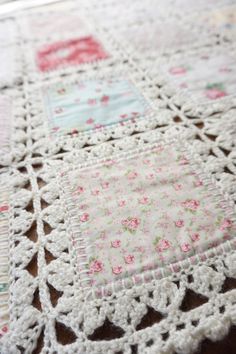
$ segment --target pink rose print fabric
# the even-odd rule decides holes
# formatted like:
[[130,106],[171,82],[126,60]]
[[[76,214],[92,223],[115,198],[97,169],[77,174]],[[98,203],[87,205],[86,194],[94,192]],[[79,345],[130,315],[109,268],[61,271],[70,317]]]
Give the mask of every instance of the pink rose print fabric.
[[91,36],[87,36],[87,37],[71,39],[57,42],[51,44],[45,45],[38,50],[36,56],[36,60],[38,68],[41,72],[45,72],[57,69],[62,67],[66,65],[77,65],[95,61],[108,58],[108,54],[100,43],[96,39]]
[[105,80],[93,80],[65,85],[67,84],[60,83],[43,89],[43,95],[51,133],[55,135],[66,134],[72,134],[89,130],[99,129],[107,125],[115,123],[124,124],[124,122],[130,119],[134,120],[151,112],[151,110],[144,98],[130,81],[121,77],[122,78],[113,78]]
[[216,56],[206,55],[199,57],[190,57],[184,61],[177,61],[165,68],[170,79],[173,84],[177,89],[182,88],[194,99],[198,102],[210,102],[230,95],[235,94],[236,86],[236,63],[234,58],[230,53],[227,53]]
[[231,238],[235,227],[232,221],[225,216],[225,212],[215,201],[208,189],[191,168],[188,159],[172,145],[159,145],[128,159],[110,160],[95,167],[88,167],[68,174],[68,187],[72,190],[71,197],[78,215],[77,220],[80,224],[80,235],[85,241],[88,246],[87,261],[87,268],[91,286],[102,286],[126,277],[135,276],[144,271],[151,270],[164,265],[179,261],[215,246],[223,241]]
[[10,138],[11,126],[12,110],[10,98],[6,96],[0,95],[0,152],[8,152],[10,148]]

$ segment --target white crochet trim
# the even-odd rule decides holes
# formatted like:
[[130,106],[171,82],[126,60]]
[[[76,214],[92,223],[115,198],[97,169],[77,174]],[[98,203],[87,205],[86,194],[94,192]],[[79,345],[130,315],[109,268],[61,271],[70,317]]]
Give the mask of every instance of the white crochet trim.
[[[130,354],[132,344],[138,346],[138,352],[150,353],[159,351],[187,353],[194,349],[203,338],[219,339],[235,321],[235,290],[221,294],[222,286],[226,277],[236,277],[235,240],[227,242],[211,251],[208,258],[199,258],[197,265],[184,262],[185,267],[174,273],[167,272],[162,279],[153,279],[144,286],[140,285],[114,293],[107,297],[87,300],[79,287],[79,275],[76,271],[76,256],[69,238],[70,222],[65,214],[65,201],[61,199],[56,180],[56,174],[60,174],[62,170],[77,167],[65,161],[39,158],[20,163],[17,169],[13,169],[12,176],[15,191],[11,197],[12,210],[11,215],[11,284],[10,288],[11,298],[11,310],[10,332],[3,337],[1,353],[14,354],[19,352],[16,346],[26,348],[30,352],[36,345],[38,337],[44,327],[44,351],[50,353],[95,353],[107,351],[113,353],[121,350]],[[122,328],[122,337],[112,340],[99,342],[89,339],[91,334],[102,325],[106,318],[116,326]],[[181,304],[188,289],[206,297],[206,303],[190,311],[180,310]],[[76,338],[74,343],[64,346],[56,340],[56,322],[63,323],[74,332]],[[165,317],[157,324],[139,331],[135,329],[150,307]],[[38,276],[33,276],[24,269],[37,252],[38,258]],[[51,303],[47,283],[63,293],[55,307]],[[35,243],[25,236],[34,222],[36,222],[38,239]],[[37,310],[32,304],[33,295],[38,287],[42,311]],[[48,265],[45,260],[45,249],[53,255],[53,259]],[[45,236],[44,225],[45,221],[53,230]],[[36,178],[40,178],[47,184],[39,189]],[[29,212],[24,209],[33,201],[34,212]],[[23,188],[30,180],[32,191]],[[123,144],[124,156],[131,148]],[[44,209],[40,206],[43,199],[49,205]],[[146,148],[147,142],[140,143],[140,149]],[[114,157],[118,154],[109,151],[109,155]],[[95,151],[90,151],[90,157],[95,155]],[[152,134],[146,133],[153,142]],[[185,329],[178,330],[180,323]],[[203,171],[204,178],[209,179]],[[169,337],[165,340],[167,332]],[[158,139],[157,133],[154,139]]]
[[[72,11],[76,10],[88,25],[90,31],[104,46],[111,55],[109,59],[76,67],[66,68],[42,74],[37,71],[33,58],[35,47],[43,41],[30,37],[25,18],[21,18],[22,12],[12,17],[19,29],[16,43],[11,43],[19,53],[17,60],[20,68],[3,83],[4,93],[12,97],[13,125],[10,155],[2,162],[7,167],[1,170],[0,181],[5,184],[7,178],[13,184],[10,199],[10,248],[9,331],[0,341],[0,350],[2,354],[32,353],[41,334],[44,333],[42,353],[78,354],[119,353],[130,354],[136,350],[140,353],[191,353],[203,339],[219,340],[227,333],[231,325],[236,323],[236,289],[226,291],[224,285],[228,278],[236,279],[235,241],[228,241],[213,250],[208,258],[203,257],[197,264],[188,264],[177,272],[169,272],[160,278],[151,280],[144,285],[138,284],[101,298],[85,298],[78,285],[80,280],[76,267],[76,256],[70,240],[71,224],[58,185],[58,175],[64,170],[78,168],[79,164],[94,163],[99,159],[126,154],[133,149],[141,149],[161,139],[171,139],[180,134],[182,141],[187,140],[190,155],[204,166],[203,176],[216,182],[215,189],[228,200],[230,206],[236,199],[236,186],[235,124],[236,102],[234,97],[219,101],[216,105],[197,106],[196,102],[192,102],[165,85],[155,71],[150,69],[154,62],[150,54],[142,53],[138,56],[118,39],[122,34],[119,17],[123,19],[121,8],[142,10],[146,5],[143,1],[137,0],[131,2],[102,0],[72,4]],[[128,72],[137,87],[151,104],[154,115],[146,120],[139,119],[134,123],[130,122],[122,128],[115,125],[95,134],[81,134],[75,137],[62,137],[51,142],[43,110],[39,88],[62,79],[70,81],[108,75],[114,72]],[[198,48],[193,45],[185,47],[186,55],[205,52],[235,48],[232,37],[228,37],[229,44],[223,45],[223,36],[212,32],[209,38],[204,35],[197,44]],[[94,331],[103,325],[107,319],[120,329],[116,339],[98,341],[93,338]],[[205,297],[205,304],[193,309],[185,309],[182,305],[190,290]],[[149,313],[150,307],[163,317],[160,322],[143,329],[137,329],[144,316]],[[74,342],[66,345],[60,342],[57,329],[58,323],[63,323],[67,330],[74,333]],[[190,29],[191,25],[181,11],[175,11],[172,1],[166,16],[173,16]],[[117,18],[114,29],[109,21],[101,24],[101,15],[112,13]],[[57,302],[53,303],[50,294],[50,285],[60,294]],[[37,256],[37,271],[31,274],[27,267]],[[151,53],[158,64],[164,60],[163,53]],[[135,11],[125,23],[127,27],[136,22]],[[31,10],[22,15],[31,16],[39,11]],[[36,232],[35,240],[29,234],[32,227]],[[56,40],[56,34],[47,38],[48,42]],[[212,8],[203,2],[202,9]],[[46,261],[48,251],[52,256]],[[69,38],[66,32],[64,39]]]

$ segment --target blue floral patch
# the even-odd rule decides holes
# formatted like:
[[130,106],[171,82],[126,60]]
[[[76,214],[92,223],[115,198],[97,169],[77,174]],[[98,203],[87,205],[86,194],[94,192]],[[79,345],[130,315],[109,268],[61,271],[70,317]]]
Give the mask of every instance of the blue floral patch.
[[91,80],[78,83],[68,84],[58,83],[47,88],[43,93],[44,100],[51,133],[59,135],[64,134],[82,132],[94,129],[98,129],[118,122],[122,125],[124,121],[141,117],[149,112],[150,108],[144,98],[130,81],[125,79],[116,79],[102,80]]

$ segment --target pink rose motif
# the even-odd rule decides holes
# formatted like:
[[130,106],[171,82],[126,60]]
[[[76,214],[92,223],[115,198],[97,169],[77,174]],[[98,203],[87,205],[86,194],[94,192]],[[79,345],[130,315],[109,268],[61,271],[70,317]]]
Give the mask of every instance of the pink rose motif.
[[187,209],[194,211],[196,211],[200,205],[200,202],[196,200],[192,199],[193,200],[186,200],[186,201],[182,203],[182,206]]
[[151,180],[154,179],[154,174],[152,173],[148,175],[147,174],[147,179]]
[[107,189],[109,187],[109,183],[108,182],[105,182],[101,183],[101,185],[103,189]]
[[136,230],[138,227],[140,223],[140,220],[137,218],[128,218],[123,220],[122,219],[122,224],[125,228],[126,229],[131,232],[137,231]]
[[186,73],[186,69],[183,67],[173,67],[169,69],[169,72],[173,75],[182,75]]
[[130,171],[127,175],[128,179],[131,180],[135,179],[138,175],[137,172],[133,171]]
[[116,266],[112,267],[112,272],[116,275],[121,274],[123,270],[122,267],[123,266]]
[[101,272],[103,270],[104,266],[102,262],[98,260],[94,260],[90,265],[90,272],[92,273],[96,272],[95,273]]
[[87,213],[83,213],[80,217],[80,221],[83,222],[87,222],[89,219],[89,214]]
[[223,231],[226,229],[228,229],[232,227],[232,221],[228,219],[224,219],[220,227],[220,230]]
[[191,248],[190,244],[186,243],[185,242],[182,246],[181,244],[181,248],[183,252],[188,252],[192,249]]
[[98,190],[94,190],[90,193],[94,196],[95,196],[99,195],[100,191]]
[[121,207],[122,207],[126,205],[126,201],[124,200],[122,200],[118,202],[118,206]]
[[97,129],[103,128],[105,126],[101,124],[95,124],[94,128]]
[[96,99],[88,99],[88,105],[92,106],[95,105],[96,105]]
[[184,221],[180,219],[175,222],[176,227],[180,228],[184,226]]
[[221,98],[227,95],[226,92],[221,90],[217,88],[213,88],[209,89],[205,91],[205,95],[210,99],[214,100],[215,99]]
[[130,264],[134,263],[134,256],[130,254],[124,257],[124,259],[126,264]]
[[119,240],[115,240],[111,242],[112,247],[115,248],[119,248],[121,245],[121,241]]
[[150,201],[149,198],[144,196],[144,197],[138,200],[140,204],[147,205],[145,204],[149,204]]
[[200,180],[196,180],[198,181],[195,181],[194,185],[197,187],[204,185],[202,184],[204,183]]
[[122,114],[119,116],[123,119],[127,118],[129,116],[126,114]]
[[75,191],[75,194],[82,194],[84,192],[84,188],[82,186],[78,186]]
[[109,96],[105,95],[103,95],[101,99],[101,101],[103,105],[107,105],[109,101]]
[[147,165],[151,165],[151,161],[149,159],[145,159],[144,158],[143,163]]
[[188,163],[188,159],[187,158],[183,156],[183,158],[182,156],[180,160],[179,161],[180,165],[187,165]]
[[178,191],[182,189],[182,185],[180,184],[174,184],[174,188],[177,192]]
[[88,205],[86,204],[81,204],[80,207],[81,210],[86,210],[88,207]]
[[3,205],[1,206],[0,207],[0,212],[3,212],[8,211],[9,207],[7,205]]
[[93,118],[89,118],[86,122],[88,124],[93,124],[94,123],[94,119]]
[[164,250],[166,250],[171,247],[171,245],[169,241],[165,239],[162,239],[158,242],[157,251],[162,252]]
[[197,233],[193,233],[191,236],[191,238],[193,242],[198,241],[199,241],[200,237],[201,236]]

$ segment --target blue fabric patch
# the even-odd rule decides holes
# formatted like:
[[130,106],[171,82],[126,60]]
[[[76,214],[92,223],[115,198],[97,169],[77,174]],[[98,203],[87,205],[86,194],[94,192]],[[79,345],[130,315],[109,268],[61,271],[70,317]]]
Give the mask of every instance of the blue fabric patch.
[[131,82],[125,79],[112,79],[108,80],[93,80],[65,85],[62,83],[50,86],[43,93],[45,105],[51,132],[55,134],[64,134],[76,132],[81,132],[93,129],[97,129],[112,124],[125,121],[145,115],[150,109],[143,96],[139,93]]

